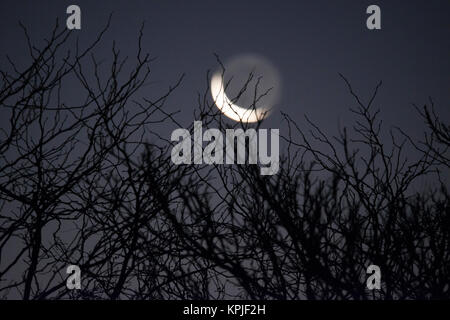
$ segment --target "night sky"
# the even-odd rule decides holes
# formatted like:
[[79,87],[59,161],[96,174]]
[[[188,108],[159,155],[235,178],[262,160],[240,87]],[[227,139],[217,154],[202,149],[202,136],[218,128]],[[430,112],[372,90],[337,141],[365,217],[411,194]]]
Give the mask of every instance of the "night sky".
[[[386,125],[398,125],[416,138],[426,129],[411,104],[422,106],[432,96],[438,114],[447,120],[450,115],[449,101],[450,69],[450,4],[449,0],[417,1],[290,1],[148,1],[29,1],[17,0],[0,2],[1,62],[4,66],[6,53],[18,61],[27,61],[26,43],[18,24],[19,20],[28,27],[33,38],[37,41],[47,37],[57,18],[63,26],[67,18],[66,7],[71,4],[80,5],[82,13],[82,29],[76,32],[82,43],[94,38],[105,24],[109,15],[113,13],[112,24],[97,52],[107,60],[111,51],[111,43],[114,39],[123,54],[133,54],[140,26],[145,21],[144,49],[156,58],[148,88],[148,96],[157,96],[174,83],[182,73],[186,74],[184,82],[168,103],[168,109],[181,110],[180,120],[187,126],[193,122],[193,111],[197,104],[197,93],[206,90],[206,70],[216,70],[218,66],[214,53],[218,54],[224,62],[241,54],[255,54],[263,56],[276,67],[282,79],[281,94],[278,109],[288,114],[302,126],[306,115],[333,135],[340,126],[350,124],[348,108],[354,103],[338,73],[343,73],[366,102],[377,82],[383,80],[383,85],[376,102]],[[375,3],[381,8],[382,30],[369,31],[366,27],[366,7]],[[277,109],[264,124],[268,127],[282,128],[282,118]]]
[[[107,63],[111,61],[111,45],[114,40],[123,55],[135,55],[140,26],[145,22],[143,49],[154,57],[152,73],[145,90],[138,94],[152,98],[160,96],[185,73],[184,81],[167,102],[167,111],[181,110],[177,116],[180,123],[187,127],[193,123],[198,93],[203,94],[207,87],[206,77],[208,70],[215,71],[219,68],[215,54],[225,63],[238,56],[248,54],[264,57],[275,67],[280,77],[279,99],[277,107],[262,125],[268,128],[279,128],[282,135],[288,133],[280,111],[289,115],[302,128],[306,128],[305,115],[330,135],[336,134],[339,127],[353,125],[354,117],[349,110],[355,103],[339,73],[344,74],[363,101],[368,101],[379,80],[383,83],[374,105],[380,109],[386,135],[392,126],[399,126],[413,138],[420,138],[427,128],[412,104],[422,106],[433,99],[436,112],[446,124],[450,116],[450,0],[411,0],[407,1],[359,0],[272,1],[228,0],[224,1],[200,0],[183,1],[163,0],[56,1],[40,0],[1,0],[0,5],[0,63],[3,69],[8,69],[6,54],[23,67],[29,62],[26,40],[18,21],[26,26],[33,40],[39,45],[48,37],[57,20],[64,27],[67,19],[66,8],[72,4],[80,5],[82,15],[82,29],[73,31],[84,46],[96,38],[112,13],[111,25],[100,46],[94,50]],[[368,30],[366,26],[366,8],[374,3],[381,8],[382,30]],[[65,101],[76,101],[79,88],[65,88]],[[173,123],[160,127],[161,135],[169,139]],[[0,126],[8,126],[9,118],[0,113]]]

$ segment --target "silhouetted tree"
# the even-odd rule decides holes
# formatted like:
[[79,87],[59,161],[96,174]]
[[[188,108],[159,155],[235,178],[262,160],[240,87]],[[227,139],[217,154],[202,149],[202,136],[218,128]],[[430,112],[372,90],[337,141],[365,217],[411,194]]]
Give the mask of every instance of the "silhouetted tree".
[[[259,165],[174,165],[169,151],[174,143],[158,134],[154,125],[164,123],[180,126],[175,112],[168,112],[165,106],[172,92],[181,84],[182,77],[157,99],[140,98],[141,89],[149,80],[151,59],[141,48],[142,30],[139,35],[135,60],[130,64],[113,45],[111,63],[106,67],[100,64],[94,52],[109,24],[85,50],[70,41],[71,33],[57,26],[42,48],[35,47],[25,30],[31,62],[22,70],[13,63],[1,73],[0,104],[2,116],[9,118],[9,126],[0,131],[0,293],[3,298],[44,299],[211,299],[236,298],[267,299],[434,299],[450,297],[450,205],[446,184],[439,179],[439,172],[448,167],[449,126],[437,118],[432,105],[419,111],[430,131],[422,141],[416,141],[400,129],[383,130],[379,111],[374,106],[380,83],[367,103],[362,102],[346,78],[341,76],[355,102],[351,112],[355,117],[354,127],[342,129],[337,136],[330,136],[306,117],[309,128],[300,128],[294,119],[284,113],[285,131],[279,172],[273,176],[260,175]],[[263,123],[229,122],[215,107],[207,86],[193,115],[208,128],[259,128]],[[381,267],[383,288],[376,292],[366,289],[366,267],[373,263]],[[67,290],[65,268],[70,264],[80,265],[82,272],[82,290]],[[258,92],[259,81],[251,74],[233,101],[238,101],[245,90],[254,90],[255,101],[248,107],[255,108],[257,100],[271,91]],[[414,191],[414,185],[421,177],[430,177],[434,183],[433,190]],[[75,86],[80,102],[66,92],[64,86]],[[382,132],[389,132],[389,138],[383,137]]]

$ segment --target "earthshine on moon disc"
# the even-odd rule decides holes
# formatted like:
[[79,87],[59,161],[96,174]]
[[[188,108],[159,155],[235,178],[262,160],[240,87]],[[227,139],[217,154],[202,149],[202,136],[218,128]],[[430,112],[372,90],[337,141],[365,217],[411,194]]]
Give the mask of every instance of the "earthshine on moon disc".
[[[267,60],[259,56],[251,54],[237,56],[225,65],[225,73],[221,70],[214,73],[211,79],[211,93],[216,105],[224,115],[233,120],[246,123],[253,123],[268,117],[275,106],[280,94],[281,82],[279,74],[275,67]],[[238,98],[230,99],[224,89],[234,96]],[[250,74],[253,74],[252,80],[247,83]],[[246,90],[242,90],[247,82]]]

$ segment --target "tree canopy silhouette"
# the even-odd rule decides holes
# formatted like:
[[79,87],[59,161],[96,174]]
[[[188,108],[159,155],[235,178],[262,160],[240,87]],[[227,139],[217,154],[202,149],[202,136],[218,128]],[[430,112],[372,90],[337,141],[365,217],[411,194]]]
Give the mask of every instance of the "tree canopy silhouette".
[[[167,111],[166,104],[171,94],[182,82],[182,76],[166,91],[151,99],[141,93],[151,75],[150,66],[154,62],[141,46],[143,31],[138,34],[136,54],[133,59],[122,58],[114,43],[107,67],[96,58],[95,51],[110,23],[85,49],[70,41],[71,33],[57,25],[42,47],[35,46],[24,27],[29,53],[29,64],[21,69],[13,61],[1,71],[0,100],[1,115],[10,121],[0,132],[0,298],[45,299],[218,299],[229,298],[272,299],[437,299],[450,297],[450,204],[446,184],[440,176],[449,166],[449,126],[436,115],[432,104],[417,109],[427,131],[422,140],[416,141],[400,128],[384,129],[375,102],[381,83],[375,89],[368,102],[364,103],[345,77],[340,75],[355,101],[350,113],[355,117],[353,127],[342,129],[338,136],[331,136],[307,117],[308,128],[301,128],[288,114],[284,114],[283,151],[279,172],[273,176],[262,176],[257,165],[174,165],[170,158],[171,141],[158,134],[157,125],[169,123],[179,126],[176,113]],[[258,128],[262,122],[253,125],[224,119],[205,89],[199,96],[195,116],[205,127],[226,128]],[[71,264],[79,265],[82,272],[82,289],[73,291],[66,289],[66,267]],[[382,271],[382,288],[378,292],[366,289],[366,267],[377,264]],[[415,191],[413,185],[422,177],[431,177],[432,189]],[[64,89],[78,85],[78,103]],[[255,93],[255,99],[269,92]],[[389,140],[382,136],[382,132],[389,132]]]

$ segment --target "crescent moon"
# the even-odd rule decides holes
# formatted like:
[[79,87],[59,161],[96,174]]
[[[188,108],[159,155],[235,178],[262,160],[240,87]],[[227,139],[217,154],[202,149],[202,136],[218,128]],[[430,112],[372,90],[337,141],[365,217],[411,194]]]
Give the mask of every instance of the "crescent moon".
[[221,73],[217,72],[211,77],[211,93],[213,98],[216,105],[221,111],[224,115],[231,119],[235,121],[247,123],[252,123],[257,122],[267,117],[270,113],[270,109],[266,107],[262,107],[249,109],[241,107],[234,103],[229,99],[224,91],[224,85]]

